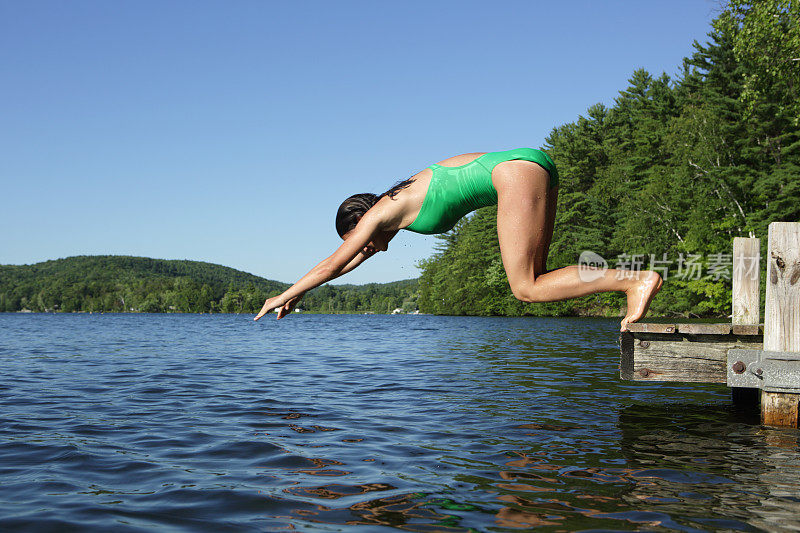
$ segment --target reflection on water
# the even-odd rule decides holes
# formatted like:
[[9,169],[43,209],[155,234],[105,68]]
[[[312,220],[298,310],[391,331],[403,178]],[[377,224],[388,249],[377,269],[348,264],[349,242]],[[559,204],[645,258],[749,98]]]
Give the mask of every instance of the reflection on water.
[[243,316],[132,315],[0,315],[0,530],[158,530],[261,531],[300,530],[514,531],[538,528],[548,530],[800,531],[800,458],[797,431],[760,428],[757,415],[734,409],[723,386],[619,382],[616,321],[592,319],[498,319],[413,316],[294,316],[287,320],[255,323]]

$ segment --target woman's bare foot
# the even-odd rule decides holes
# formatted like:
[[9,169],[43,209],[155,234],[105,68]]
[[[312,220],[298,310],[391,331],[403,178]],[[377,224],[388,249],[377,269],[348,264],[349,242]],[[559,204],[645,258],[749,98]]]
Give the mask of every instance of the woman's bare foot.
[[625,331],[629,323],[637,321],[645,315],[652,300],[659,291],[663,283],[661,276],[656,271],[644,271],[640,273],[640,279],[631,287],[626,291],[627,301],[627,313],[621,323],[621,331]]

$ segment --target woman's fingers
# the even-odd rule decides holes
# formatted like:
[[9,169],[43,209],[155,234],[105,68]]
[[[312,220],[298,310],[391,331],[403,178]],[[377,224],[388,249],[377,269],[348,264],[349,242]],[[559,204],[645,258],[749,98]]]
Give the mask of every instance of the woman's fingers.
[[279,306],[274,303],[275,299],[271,298],[266,300],[261,310],[254,319],[256,321],[276,307]]
[[292,311],[300,300],[301,300],[303,296],[302,294],[287,301],[281,302],[281,297],[277,296],[266,300],[261,310],[254,319],[255,322],[266,314],[275,309],[278,309],[278,314],[277,319],[281,319]]
[[298,296],[293,298],[286,303],[280,310],[277,318],[280,319],[292,312],[302,297],[303,296]]

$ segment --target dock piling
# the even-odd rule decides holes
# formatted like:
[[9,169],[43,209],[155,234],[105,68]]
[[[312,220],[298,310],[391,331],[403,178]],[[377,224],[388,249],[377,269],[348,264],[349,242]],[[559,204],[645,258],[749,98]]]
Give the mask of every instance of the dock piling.
[[[774,222],[769,225],[768,234],[767,275],[763,350],[791,352],[800,352],[800,223]],[[800,400],[800,394],[762,391],[761,400],[762,424],[798,428],[798,404]]]
[[[733,239],[732,276],[732,324],[734,333],[752,328],[757,332],[760,318],[760,239],[737,237]],[[759,405],[760,389],[743,387],[731,387],[731,396],[733,403],[741,407],[755,408]]]

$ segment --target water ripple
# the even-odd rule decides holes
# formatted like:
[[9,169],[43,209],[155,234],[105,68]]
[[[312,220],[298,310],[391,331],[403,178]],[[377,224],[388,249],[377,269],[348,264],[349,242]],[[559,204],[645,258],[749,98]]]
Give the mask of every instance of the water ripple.
[[290,529],[305,531],[512,531],[542,527],[548,530],[790,531],[800,529],[800,463],[797,431],[760,428],[757,416],[731,408],[725,386],[627,383],[617,379],[616,319],[503,319],[409,316],[294,316],[287,320],[254,323],[245,315],[38,315],[0,315],[0,365],[0,531],[276,531]]

